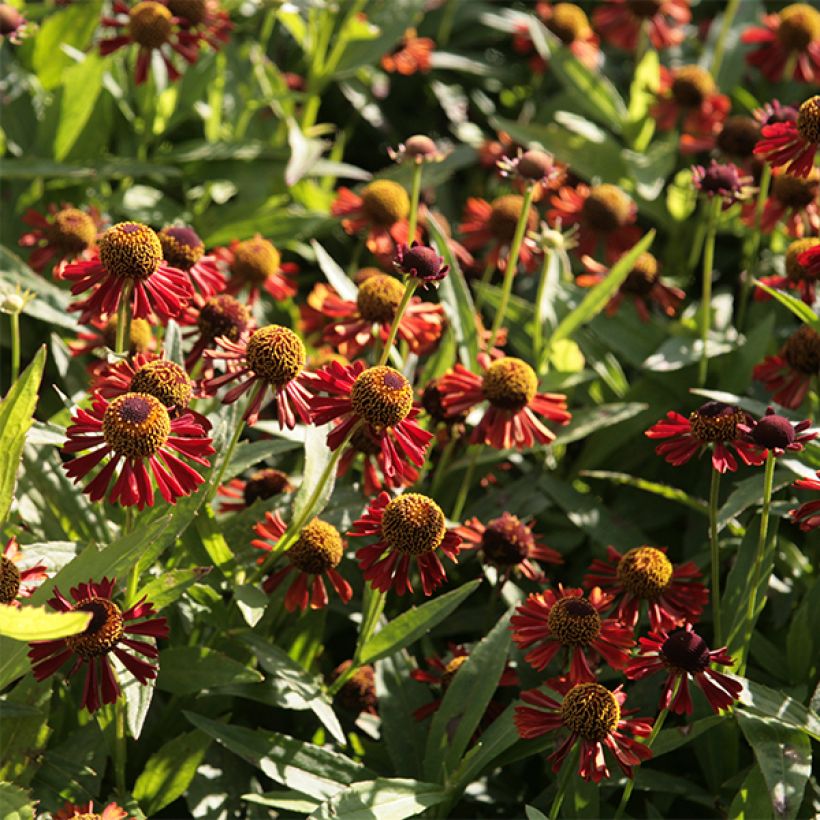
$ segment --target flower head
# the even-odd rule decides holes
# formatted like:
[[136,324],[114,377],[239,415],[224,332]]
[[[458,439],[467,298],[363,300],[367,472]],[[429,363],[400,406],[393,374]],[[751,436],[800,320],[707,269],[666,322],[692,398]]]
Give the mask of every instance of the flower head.
[[398,247],[394,266],[397,272],[419,282],[422,288],[426,288],[431,283],[437,282],[445,278],[449,271],[449,265],[445,264],[443,257],[439,256],[431,247],[413,241],[411,248],[401,243]]
[[[376,691],[375,671],[373,666],[366,664],[356,668],[352,675],[342,686],[334,698],[345,709],[357,715],[363,713],[378,714],[378,699]],[[353,660],[346,660],[337,666],[330,675],[330,680],[334,681],[347,672],[353,664]]]
[[[752,228],[756,228],[759,219],[760,230],[766,233],[770,233],[782,224],[790,237],[800,238],[820,231],[820,169],[814,167],[806,177],[799,177],[779,169],[775,170],[772,180],[770,192],[765,202],[762,214],[758,215],[755,203],[750,202],[745,205],[742,213],[743,223]],[[816,237],[810,237],[816,242]]]
[[89,801],[84,804],[73,804],[67,801],[60,810],[52,814],[52,820],[135,820],[121,807],[115,802],[108,803],[99,814],[94,811],[94,801]]
[[210,297],[224,290],[226,284],[224,276],[217,266],[216,256],[205,254],[204,243],[192,228],[181,225],[170,225],[163,228],[158,234],[164,258],[168,264],[187,273],[194,290],[206,298]]
[[[579,6],[573,3],[559,3],[539,2],[536,7],[536,12],[546,27],[578,60],[591,69],[597,69],[601,56],[599,40],[593,30],[586,12]],[[533,47],[528,26],[521,26],[513,45],[520,54],[526,45],[528,50]],[[539,54],[530,61],[531,70],[535,73],[542,73],[546,66]]]
[[424,37],[418,37],[415,29],[407,28],[400,43],[392,52],[383,56],[381,60],[381,66],[386,72],[409,76],[418,72],[427,73],[431,67],[431,57],[435,44],[432,39]]
[[20,569],[18,565],[24,557],[14,536],[8,539],[0,557],[0,605],[16,604],[17,599],[30,597],[38,583],[47,579],[46,566],[42,564],[37,564],[26,569]]
[[233,479],[217,490],[217,494],[229,500],[222,502],[219,509],[223,512],[244,510],[258,500],[266,500],[292,491],[293,488],[286,473],[273,468],[266,468],[255,471],[247,480]]
[[762,130],[762,137],[755,148],[755,154],[761,156],[773,167],[787,165],[787,172],[796,176],[807,177],[814,166],[814,158],[820,144],[820,96],[816,95],[806,100],[800,105],[796,122],[787,121],[764,126]]
[[399,164],[403,163],[418,164],[443,161],[451,151],[441,148],[431,137],[421,134],[417,134],[408,138],[404,143],[400,143],[396,150],[391,147],[387,149],[388,154],[393,161]]
[[732,163],[719,163],[713,159],[708,167],[698,166],[692,166],[692,175],[693,183],[697,190],[709,198],[720,197],[722,201],[724,209],[739,201],[748,197],[749,189],[752,180],[751,176],[743,176],[741,170]]
[[269,241],[257,233],[250,239],[242,241],[235,240],[226,248],[219,248],[214,251],[214,255],[226,264],[231,275],[227,288],[228,293],[234,295],[247,290],[249,303],[255,302],[263,288],[276,302],[296,295],[297,286],[293,278],[298,271],[298,266],[292,263],[283,263],[278,249]]
[[199,37],[201,41],[206,43],[216,50],[229,40],[230,32],[233,28],[229,15],[220,6],[217,0],[164,0],[170,11],[177,17],[180,27]]
[[754,367],[753,374],[754,378],[762,383],[771,394],[774,401],[786,408],[795,409],[802,404],[808,393],[813,379],[820,375],[820,335],[807,324],[802,326],[788,338],[777,355],[766,357],[763,362]]
[[[813,305],[816,297],[816,286],[820,273],[820,251],[815,251],[814,248],[820,248],[820,238],[814,237],[808,237],[791,242],[787,248],[784,257],[784,275],[772,275],[759,278],[761,283],[778,290],[797,290],[805,304]],[[772,297],[760,288],[755,289],[755,299],[759,301],[767,301]]]
[[529,183],[538,183],[545,188],[564,173],[551,154],[537,149],[532,149],[519,153],[513,157],[504,156],[496,163],[503,177],[517,177]]
[[[820,526],[820,500],[815,500],[806,502],[799,507],[790,511],[790,515],[793,523],[799,524],[801,530],[807,532],[815,529]],[[809,479],[801,479],[795,482],[794,487],[796,488],[816,491],[820,490],[820,472],[818,472],[815,478]]]
[[52,262],[56,263],[59,269],[63,262],[89,257],[97,239],[97,234],[102,220],[96,208],[89,207],[87,211],[64,203],[60,209],[52,202],[48,207],[48,214],[44,215],[33,209],[29,209],[22,217],[22,221],[33,228],[19,238],[19,244],[23,247],[31,248],[29,264],[33,270],[40,273]]
[[0,43],[5,39],[18,46],[28,34],[28,22],[24,16],[14,7],[6,3],[0,3]]
[[593,14],[593,25],[606,41],[627,51],[636,51],[642,27],[646,27],[650,41],[655,49],[665,49],[683,42],[685,35],[685,25],[691,20],[691,14],[689,0],[608,0],[603,4],[598,6]]
[[764,459],[770,450],[774,456],[783,456],[787,451],[798,452],[803,450],[806,443],[816,438],[819,433],[815,432],[804,433],[813,423],[808,419],[795,424],[783,416],[776,413],[772,407],[768,407],[763,417],[758,420],[749,419],[746,423],[739,426],[740,430],[748,435],[748,439]]

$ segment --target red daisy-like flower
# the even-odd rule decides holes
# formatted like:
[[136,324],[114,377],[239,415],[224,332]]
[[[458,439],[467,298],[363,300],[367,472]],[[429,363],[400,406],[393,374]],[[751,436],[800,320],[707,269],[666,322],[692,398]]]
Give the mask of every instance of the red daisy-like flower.
[[613,692],[595,682],[583,682],[575,685],[565,691],[561,703],[538,689],[523,692],[521,698],[527,706],[516,706],[514,719],[519,735],[525,739],[532,739],[563,728],[569,730],[569,734],[548,758],[555,774],[559,771],[564,760],[576,743],[580,741],[579,775],[586,780],[597,783],[610,775],[606,762],[604,749],[609,749],[621,769],[627,777],[633,777],[633,767],[652,757],[651,750],[645,745],[628,736],[627,732],[636,737],[648,737],[652,731],[653,720],[649,718],[625,718],[630,712],[622,710],[627,698],[620,685]]
[[158,674],[156,664],[138,657],[133,652],[153,660],[159,656],[155,644],[132,636],[150,637],[156,639],[166,638],[169,632],[166,618],[156,617],[154,606],[143,598],[124,612],[112,598],[117,579],[104,578],[99,582],[90,581],[69,589],[73,603],[54,588],[54,597],[47,602],[52,609],[62,612],[87,612],[93,615],[85,632],[65,638],[30,643],[29,655],[35,680],[42,681],[52,675],[68,660],[75,659],[68,676],[72,676],[83,667],[87,666],[82,705],[90,712],[95,712],[102,704],[114,704],[122,693],[109,657],[112,653],[141,684],[146,685]]
[[485,525],[476,518],[469,519],[462,525],[455,528],[454,532],[462,538],[464,549],[474,548],[479,550],[483,563],[494,567],[505,581],[513,573],[519,573],[531,581],[544,582],[546,577],[537,562],[555,565],[563,564],[563,558],[557,551],[545,545],[539,536],[533,532],[531,526],[508,512],[504,512],[500,517],[491,520]]
[[386,488],[399,489],[410,486],[419,478],[419,472],[408,464],[403,464],[402,471],[388,475],[386,468],[386,458],[381,446],[381,439],[372,433],[368,427],[362,426],[355,431],[348,446],[339,460],[338,475],[342,476],[348,473],[360,454],[362,458],[363,494],[371,498]]
[[236,478],[231,480],[225,485],[218,488],[217,495],[228,500],[222,502],[219,508],[221,512],[232,512],[244,510],[258,500],[266,500],[284,494],[292,492],[293,488],[289,481],[287,474],[279,470],[271,468],[265,468],[255,472],[246,480]]
[[161,243],[156,233],[150,227],[134,222],[124,222],[113,226],[100,237],[97,252],[91,259],[67,264],[59,274],[59,278],[74,282],[70,291],[75,294],[94,289],[87,299],[72,304],[68,309],[81,311],[80,322],[87,323],[116,314],[121,298],[130,293],[132,317],[153,320],[154,314],[164,320],[177,317],[184,309],[194,292],[186,273],[166,264],[163,258]]
[[524,449],[532,447],[535,443],[548,444],[556,437],[535,415],[539,415],[559,424],[567,424],[572,417],[566,408],[566,397],[561,394],[539,393],[537,379],[534,370],[519,358],[503,357],[493,360],[486,354],[479,354],[479,363],[484,370],[483,375],[476,375],[459,364],[450,372],[441,377],[438,384],[444,406],[450,415],[466,414],[475,405],[487,401],[488,405],[478,425],[471,435],[471,442],[488,444],[496,449]]
[[[818,500],[805,502],[797,508],[790,511],[790,515],[794,524],[799,524],[801,530],[807,532],[815,529],[820,526],[820,499]],[[820,472],[819,471],[814,479],[801,479],[795,482],[793,486],[796,488],[816,491],[820,491]]]
[[[799,238],[820,232],[820,169],[814,167],[805,179],[782,171],[774,171],[770,192],[764,204],[764,208],[759,220],[760,230],[769,234],[782,222],[789,236]],[[755,203],[750,202],[744,206],[742,213],[743,222],[750,228],[755,228],[759,222]]]
[[652,46],[659,50],[678,45],[683,42],[685,35],[684,27],[691,19],[690,5],[688,0],[607,0],[604,4],[597,7],[593,13],[593,25],[607,42],[628,51],[636,51],[641,29],[645,25]]
[[177,17],[180,27],[198,36],[201,41],[205,42],[215,50],[219,50],[223,44],[229,41],[230,33],[234,27],[227,12],[222,9],[216,0],[162,0],[173,14]]
[[[317,518],[314,518],[301,529],[297,539],[285,553],[289,565],[268,575],[262,587],[270,595],[289,575],[294,574],[285,597],[285,608],[291,612],[298,608],[303,611],[310,605],[313,610],[327,606],[329,601],[324,579],[325,575],[345,605],[352,598],[352,588],[336,569],[344,556],[344,543],[337,529],[330,524]],[[258,538],[251,541],[254,546],[270,554],[287,530],[287,526],[279,514],[267,512],[264,520],[253,527]],[[258,563],[265,562],[263,556]]]
[[297,285],[293,278],[300,268],[294,263],[283,263],[278,249],[269,241],[257,233],[250,239],[242,241],[233,240],[228,248],[215,248],[214,255],[228,267],[231,276],[226,289],[231,296],[247,290],[249,304],[255,303],[263,288],[275,301],[281,301],[294,296],[297,292]]
[[696,621],[708,602],[709,590],[697,580],[702,575],[693,561],[675,565],[666,557],[666,548],[643,546],[631,549],[623,555],[611,546],[607,548],[607,560],[594,559],[583,581],[585,588],[599,588],[610,595],[609,601],[617,604],[617,615],[620,622],[634,628],[638,622],[642,602],[646,600],[651,628],[655,630],[678,626],[688,621]]
[[799,452],[803,450],[806,443],[818,437],[818,432],[805,432],[813,423],[808,419],[795,424],[783,416],[776,413],[772,407],[768,407],[763,417],[758,420],[750,419],[745,423],[738,426],[738,430],[747,434],[748,439],[758,452],[760,456],[765,459],[770,451],[775,457],[779,457],[788,452]]
[[192,228],[180,225],[172,225],[163,227],[158,233],[163,253],[163,257],[169,265],[187,273],[195,291],[206,299],[224,290],[226,285],[225,278],[217,265],[216,255],[206,255],[204,243]]
[[398,47],[381,58],[381,67],[389,73],[397,73],[404,76],[409,76],[418,72],[425,73],[429,72],[431,68],[431,56],[436,44],[432,39],[425,37],[418,37],[415,29],[408,27]]
[[737,461],[730,450],[734,451],[747,466],[759,466],[765,459],[761,458],[755,447],[746,440],[739,426],[752,418],[739,408],[720,402],[710,401],[690,413],[688,419],[675,411],[669,411],[664,420],[659,421],[644,433],[649,439],[668,439],[657,446],[654,451],[672,465],[679,466],[700,455],[712,444],[711,460],[713,468],[721,473],[737,471]]
[[94,812],[94,801],[89,801],[84,804],[73,804],[69,801],[59,810],[52,814],[52,820],[136,820],[115,802],[108,803],[100,812]]
[[693,707],[688,684],[690,677],[705,695],[715,713],[729,709],[739,697],[743,687],[739,682],[728,676],[711,668],[711,663],[731,667],[734,663],[725,646],[716,650],[710,650],[704,639],[694,631],[692,625],[687,623],[684,627],[670,631],[653,629],[648,638],[639,638],[640,648],[638,655],[631,660],[625,672],[628,678],[634,680],[642,679],[659,671],[666,671],[659,708],[668,709],[673,713],[691,715]]
[[88,450],[88,454],[68,460],[63,466],[68,476],[78,482],[108,458],[104,466],[83,490],[95,502],[104,497],[112,480],[117,477],[109,497],[110,502],[141,509],[154,504],[154,491],[148,467],[164,500],[174,505],[177,498],[192,494],[205,481],[198,472],[179,458],[178,453],[205,467],[209,466],[208,456],[215,452],[203,426],[188,411],[172,419],[163,403],[152,396],[139,393],[125,393],[109,402],[98,394],[94,396],[90,410],[78,408],[66,432],[67,440],[62,452],[72,454]]
[[520,650],[532,648],[525,656],[525,660],[536,670],[544,670],[562,649],[566,649],[569,671],[569,680],[573,683],[596,680],[594,669],[602,658],[612,669],[624,669],[629,659],[629,651],[635,644],[632,629],[612,618],[605,619],[601,616],[611,605],[613,597],[596,588],[586,597],[581,589],[566,589],[559,584],[557,592],[551,590],[529,595],[525,602],[518,606],[511,620],[512,639]]
[[[820,264],[814,254],[809,252],[816,248],[820,248],[820,238],[814,237],[807,237],[793,241],[787,248],[784,257],[785,275],[776,275],[760,277],[760,282],[772,288],[779,290],[794,290],[798,291],[802,300],[809,305],[813,305],[816,298],[816,287],[817,281],[820,276]],[[772,298],[760,288],[755,288],[755,301],[767,301]]]
[[787,6],[777,13],[763,15],[762,26],[748,28],[741,36],[742,43],[760,45],[756,50],[746,53],[746,61],[757,68],[771,82],[781,82],[787,65],[792,65],[791,77],[785,78],[820,86],[820,12],[807,3],[795,3]]
[[[586,13],[574,3],[561,3],[539,2],[536,7],[537,14],[548,30],[582,63],[590,69],[597,69],[601,59],[599,39],[593,31]],[[524,28],[519,35],[529,40],[528,29]]]
[[214,391],[236,379],[241,381],[225,394],[222,400],[225,404],[233,403],[250,390],[254,390],[244,416],[249,424],[255,425],[268,387],[274,392],[280,429],[296,427],[297,418],[306,424],[310,422],[309,396],[303,371],[306,360],[305,348],[300,338],[290,329],[277,325],[268,325],[253,332],[249,338],[233,342],[223,336],[216,340],[218,349],[206,351],[204,355],[211,360],[224,360],[230,367],[226,373],[206,379],[203,386],[208,391]]
[[796,409],[803,403],[814,379],[820,374],[820,335],[807,325],[803,325],[788,338],[777,355],[766,357],[763,362],[754,367],[753,374],[754,378],[762,383],[772,395],[774,401],[786,408]]
[[820,143],[820,96],[816,95],[802,102],[799,108],[797,120],[776,123],[764,126],[762,130],[762,137],[755,148],[755,154],[761,156],[773,167],[787,165],[786,171],[796,176],[808,177],[814,165],[814,159]]
[[[605,311],[607,315],[615,315],[625,298],[632,301],[641,321],[648,321],[650,317],[650,307],[655,304],[668,317],[674,316],[685,296],[684,291],[661,281],[658,261],[652,254],[645,252],[638,257],[626,279],[617,292],[610,300]],[[588,273],[576,277],[576,284],[582,287],[594,287],[606,278],[611,269],[588,256],[583,256],[582,261]]]
[[47,579],[46,565],[37,564],[26,569],[19,569],[18,564],[23,560],[23,556],[15,537],[11,537],[7,542],[0,557],[0,605],[17,605],[17,599],[30,597],[39,583]]
[[199,372],[204,379],[212,376],[212,362],[203,356],[206,350],[215,346],[217,338],[224,337],[231,342],[238,342],[255,329],[255,323],[249,307],[227,294],[221,294],[205,299],[197,294],[178,321],[187,330],[182,334],[185,340],[195,340],[185,360],[186,367],[191,371],[198,365],[203,369]]
[[715,197],[719,197],[722,202],[722,209],[726,210],[737,202],[748,198],[753,190],[751,186],[754,178],[750,175],[743,175],[741,169],[732,163],[719,163],[713,158],[708,167],[700,166],[692,166],[692,182],[697,191],[711,200]]
[[[113,350],[116,342],[117,315],[109,317],[106,321],[94,320],[91,324],[92,330],[78,332],[76,340],[68,342],[68,346],[73,356],[77,356],[107,348]],[[157,341],[153,335],[151,325],[145,319],[132,319],[129,325],[129,331],[130,341],[128,349],[129,354],[145,353],[155,350],[157,346]]]
[[46,216],[31,208],[22,216],[22,221],[34,229],[21,236],[18,242],[20,246],[32,249],[29,258],[29,266],[40,274],[50,264],[54,262],[59,269],[63,262],[89,257],[95,244],[102,219],[98,210],[92,206],[85,210],[73,207],[70,203],[63,203],[59,209],[56,204],[49,203]]
[[426,496],[414,493],[401,495],[391,500],[387,492],[382,492],[368,507],[360,519],[354,523],[349,533],[350,537],[365,537],[374,536],[378,539],[374,544],[358,549],[356,555],[364,577],[374,589],[385,592],[392,588],[399,596],[414,590],[409,577],[411,560],[415,562],[420,576],[424,595],[429,597],[446,579],[446,573],[437,553],[438,549],[456,564],[461,542],[458,535],[446,529],[445,516],[436,502]]

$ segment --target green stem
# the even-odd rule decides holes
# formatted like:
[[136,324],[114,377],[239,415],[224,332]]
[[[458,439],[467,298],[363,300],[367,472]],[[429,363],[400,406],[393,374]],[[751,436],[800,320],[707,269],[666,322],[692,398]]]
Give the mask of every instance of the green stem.
[[744,328],[750,295],[753,283],[759,267],[759,250],[762,238],[761,223],[766,201],[768,197],[772,175],[771,166],[765,162],[761,174],[758,196],[755,209],[754,229],[749,239],[748,252],[744,254],[743,270],[745,275],[741,283],[741,290],[737,321],[737,327],[740,331]]
[[419,283],[417,279],[413,278],[409,278],[406,283],[404,293],[394,318],[377,366],[385,366],[392,346],[396,337],[402,317]]
[[[129,575],[126,594],[126,602],[129,607],[135,603],[138,589],[140,572],[139,565],[139,560],[137,560],[132,567]],[[133,531],[134,527],[134,507],[125,507],[125,517],[122,529],[122,534],[127,534]]]
[[[240,417],[223,459],[216,479],[211,488],[211,496],[213,496],[222,482],[223,477],[230,462],[245,426],[245,419]],[[250,402],[253,402],[259,389],[265,390],[265,384],[260,382],[260,385],[250,398]]]
[[130,348],[130,306],[133,283],[129,281],[124,285],[121,295],[120,303],[118,308],[116,334],[115,349],[115,353],[120,354],[126,354]]
[[565,758],[558,776],[557,791],[550,808],[549,816],[549,820],[556,820],[559,816],[560,810],[565,798],[566,791],[577,762],[579,751],[579,743],[576,742]]
[[719,498],[720,472],[712,467],[709,509],[709,524],[711,559],[713,632],[714,636],[713,647],[723,647],[722,634],[720,592],[720,565],[718,527],[718,506]]
[[415,162],[413,166],[413,170],[410,211],[408,221],[408,243],[411,244],[415,239],[419,208],[423,167],[423,162]]
[[527,189],[524,198],[506,264],[500,304],[493,323],[487,347],[488,351],[493,349],[498,332],[503,325],[512,289],[513,280],[515,276],[521,247],[525,234],[535,190],[535,183],[531,183]]
[[544,319],[543,316],[543,297],[547,284],[550,266],[553,252],[549,250],[545,250],[544,255],[544,260],[541,271],[535,302],[535,321],[533,331],[533,344],[534,360],[537,364],[541,362],[543,339],[542,327]]
[[454,521],[460,521],[472,480],[474,475],[479,448],[475,447],[471,452],[467,469],[451,514],[450,519]]
[[[495,269],[495,264],[490,256],[479,280],[479,285],[483,286],[489,284],[489,282]],[[474,303],[476,313],[479,314],[484,302],[484,290],[482,286],[478,288],[476,288],[476,297]]]
[[722,204],[722,198],[715,195],[711,200],[707,212],[707,230],[705,242],[703,259],[701,316],[700,337],[702,346],[699,366],[698,383],[700,387],[705,386],[708,372],[707,342],[711,323],[711,302],[715,243],[718,219]]
[[11,386],[15,385],[18,379],[20,370],[21,358],[20,331],[19,313],[13,311],[10,315],[11,335]]
[[713,54],[712,63],[710,71],[713,77],[717,80],[721,67],[726,45],[726,41],[734,19],[740,6],[740,0],[729,0],[726,6],[722,21],[721,28],[715,47]]
[[126,766],[127,744],[125,706],[124,696],[120,696],[114,704],[115,716],[115,741],[114,756],[115,782],[117,790],[122,797],[126,797]]

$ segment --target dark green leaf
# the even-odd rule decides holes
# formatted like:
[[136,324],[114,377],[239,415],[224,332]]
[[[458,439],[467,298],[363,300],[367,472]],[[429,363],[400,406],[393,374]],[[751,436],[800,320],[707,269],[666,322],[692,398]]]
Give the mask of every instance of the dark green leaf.
[[428,808],[437,805],[447,799],[448,794],[444,787],[437,784],[394,778],[380,778],[375,780],[356,782],[343,792],[332,797],[319,807],[310,817],[316,820],[329,820],[342,817],[348,820],[401,820],[418,815]]
[[204,647],[172,647],[161,652],[159,665],[160,669],[156,684],[158,688],[176,695],[194,694],[206,689],[243,683],[254,683],[263,680],[263,676],[257,671],[215,650]]

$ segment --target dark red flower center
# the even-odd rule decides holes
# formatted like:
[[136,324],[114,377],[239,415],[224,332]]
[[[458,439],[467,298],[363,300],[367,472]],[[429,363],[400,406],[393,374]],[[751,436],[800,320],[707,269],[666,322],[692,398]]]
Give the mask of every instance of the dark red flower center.
[[423,495],[415,493],[405,493],[392,500],[384,509],[381,524],[382,537],[389,547],[410,556],[419,556],[432,552],[440,546],[446,533],[445,517],[441,509],[435,501]]
[[753,150],[760,137],[760,131],[758,123],[752,118],[744,115],[734,115],[727,118],[721,131],[718,135],[716,141],[718,148],[725,154],[738,159],[747,159],[753,157]]
[[486,562],[492,565],[502,567],[515,566],[528,557],[535,544],[535,540],[530,528],[515,516],[505,512],[501,517],[492,520],[486,525],[481,542],[481,551]]
[[666,0],[626,0],[626,5],[634,16],[644,19],[648,19],[655,16],[661,9]]
[[291,487],[288,480],[288,476],[283,472],[272,468],[266,468],[252,474],[246,483],[243,492],[243,498],[247,506],[258,500],[266,500],[280,494],[290,491]]
[[703,671],[709,664],[709,648],[704,639],[694,632],[683,629],[677,629],[669,634],[668,638],[664,641],[660,653],[661,657],[669,664],[688,673],[694,674]]
[[810,327],[803,324],[795,333],[791,335],[782,348],[781,354],[789,366],[793,369],[808,376],[813,376],[820,373],[820,335]]
[[242,333],[247,329],[251,318],[249,309],[233,297],[228,295],[217,295],[207,300],[200,310],[197,320],[197,326],[202,335],[203,339],[211,341],[223,336],[232,341],[237,341]]
[[193,391],[192,382],[183,368],[174,362],[162,359],[157,359],[142,366],[133,377],[129,388],[130,392],[147,394],[158,399],[168,408],[174,407],[184,410],[188,405],[191,399]]
[[690,429],[693,436],[703,442],[720,442],[731,441],[737,438],[737,425],[746,421],[746,414],[739,408],[715,401],[709,401],[691,413],[689,417]]
[[0,556],[0,604],[10,604],[18,595],[20,587],[21,574],[16,564],[5,556]]
[[389,324],[394,318],[404,293],[404,288],[401,282],[393,277],[379,273],[367,277],[359,286],[357,298],[357,306],[362,318],[369,322]]
[[657,281],[659,275],[657,259],[650,253],[644,252],[638,258],[620,289],[624,292],[639,296],[646,296],[651,292]]
[[108,599],[97,597],[91,597],[81,601],[73,607],[73,611],[87,612],[92,613],[92,618],[86,630],[78,635],[70,636],[65,639],[67,647],[73,652],[84,659],[88,660],[106,654],[117,644],[124,634],[124,622],[121,610],[118,605]]
[[400,261],[396,263],[397,268],[403,273],[425,282],[432,282],[443,278],[442,273],[444,267],[444,260],[431,247],[417,244],[401,253]]
[[145,280],[155,273],[163,258],[161,243],[156,233],[148,226],[132,222],[116,224],[106,231],[99,241],[99,254],[101,263],[110,274],[122,279]]
[[204,254],[205,250],[203,242],[193,229],[183,226],[165,226],[158,235],[162,246],[164,257],[168,264],[176,268],[187,271],[197,263]]
[[390,427],[394,427],[407,417],[413,407],[413,394],[411,386],[402,374],[390,367],[384,366],[377,366],[366,369],[356,378],[351,391],[351,402],[355,413],[367,423],[378,430]]
[[170,433],[170,419],[167,408],[155,397],[137,393],[126,393],[112,400],[105,412],[102,424],[103,437],[108,445],[119,455],[134,459],[147,458],[154,455],[165,443]]
[[559,642],[566,646],[587,647],[599,636],[602,624],[600,616],[595,608],[586,598],[580,597],[559,598],[551,608],[548,615],[548,624],[550,632]]
[[147,49],[157,49],[169,41],[173,27],[173,16],[170,10],[162,3],[151,0],[144,0],[129,10],[129,33],[134,42]]
[[290,329],[277,325],[269,325],[255,331],[247,342],[246,355],[248,364],[254,372],[272,386],[281,387],[294,379],[302,372],[306,359],[306,351],[300,338]]
[[287,553],[289,560],[300,571],[310,574],[320,574],[331,568],[335,568],[341,561],[345,550],[341,536],[336,528],[327,522],[315,518],[303,527],[297,540]]
[[582,683],[576,685],[565,695],[561,708],[561,715],[564,725],[587,741],[599,742],[604,740],[617,729],[620,719],[620,707],[613,693],[598,683]]
[[207,18],[207,5],[206,0],[167,0],[167,6],[173,15],[184,19],[189,23],[194,26],[202,24]]
[[[342,707],[352,712],[372,711],[377,703],[374,668],[369,665],[363,665],[356,670],[339,691],[336,697]],[[350,668],[352,661],[347,660],[334,669],[330,679],[335,680]]]
[[752,430],[751,436],[755,443],[768,449],[778,448],[783,450],[795,441],[795,430],[790,421],[784,417],[776,414],[769,414],[759,420]]
[[784,207],[796,210],[801,210],[816,200],[820,186],[820,172],[817,168],[813,168],[808,177],[804,178],[785,173],[776,175],[772,182],[772,196],[778,200]]
[[700,189],[709,194],[718,194],[725,195],[738,193],[743,188],[738,168],[731,163],[721,164],[713,162],[706,168],[699,185]]

